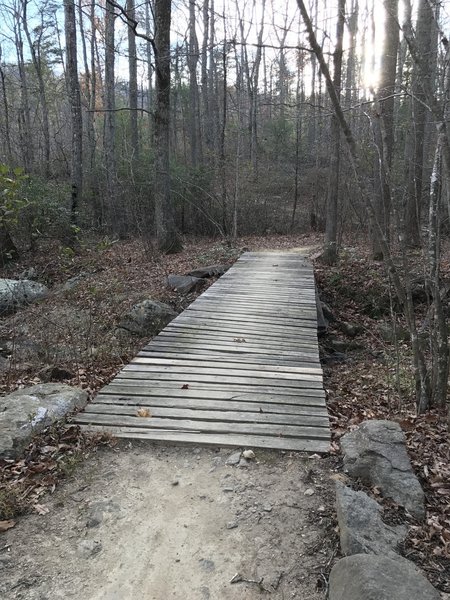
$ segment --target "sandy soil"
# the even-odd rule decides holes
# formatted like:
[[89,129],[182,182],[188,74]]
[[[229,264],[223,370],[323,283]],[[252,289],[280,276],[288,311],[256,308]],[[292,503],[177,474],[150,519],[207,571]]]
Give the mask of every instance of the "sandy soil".
[[256,450],[256,458],[243,467],[225,464],[234,451],[193,448],[164,448],[135,443],[100,451],[76,469],[75,474],[46,501],[47,514],[26,516],[0,538],[0,597],[5,599],[50,600],[75,598],[82,600],[249,600],[264,597],[285,600],[323,600],[325,593],[320,589],[321,571],[328,560],[329,545],[324,537],[332,500],[329,464],[326,459],[295,454]]

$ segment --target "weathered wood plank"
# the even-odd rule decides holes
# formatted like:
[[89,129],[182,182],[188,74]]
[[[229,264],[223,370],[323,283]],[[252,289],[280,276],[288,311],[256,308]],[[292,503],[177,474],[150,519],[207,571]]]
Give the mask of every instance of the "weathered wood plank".
[[[255,423],[298,426],[323,427],[328,428],[329,420],[327,416],[317,416],[305,414],[278,414],[270,412],[257,412],[225,410],[217,411],[209,411],[198,407],[194,409],[186,408],[170,408],[151,405],[150,417],[141,417],[139,418],[177,419],[195,421],[206,421],[238,423]],[[142,406],[147,407],[147,405],[140,405],[136,406],[96,403],[87,406],[84,412],[86,414],[108,414],[134,416],[139,416],[139,411]]]
[[177,397],[168,390],[165,396],[151,396],[126,394],[109,394],[104,391],[97,396],[94,404],[88,406],[95,406],[99,404],[125,405],[155,407],[170,408],[195,409],[223,412],[230,411],[255,413],[260,414],[272,413],[277,414],[300,415],[319,416],[328,419],[328,413],[324,402],[317,406],[308,398],[302,400],[296,397],[296,404],[282,403],[273,403],[266,401],[247,402],[242,400],[216,400],[208,398]]
[[284,439],[254,435],[250,436],[234,434],[217,434],[212,435],[187,432],[176,432],[152,431],[144,429],[125,427],[115,427],[88,425],[80,429],[95,432],[108,432],[119,438],[146,440],[154,444],[175,445],[213,446],[226,447],[247,447],[315,453],[327,453],[330,449],[330,443],[326,440],[312,440],[289,438]]
[[328,427],[283,425],[259,423],[232,423],[213,421],[205,421],[182,419],[175,419],[152,417],[145,417],[81,412],[77,417],[77,422],[87,424],[133,427],[155,430],[177,431],[177,430],[203,433],[207,432],[216,433],[237,433],[251,435],[263,435],[270,436],[328,440],[330,436]]
[[185,366],[177,362],[171,365],[166,365],[159,363],[153,363],[151,359],[141,358],[136,358],[130,363],[123,370],[141,371],[149,373],[167,373],[192,374],[219,375],[245,377],[257,377],[271,379],[287,379],[297,381],[301,380],[322,382],[322,375],[320,369],[299,369],[286,367],[286,370],[279,368],[278,370],[273,366],[264,368],[262,365],[255,369],[245,368],[245,365],[234,365],[218,366],[214,364],[208,366],[202,361],[193,365]]
[[[274,373],[284,373],[303,374],[308,373],[321,376],[322,374],[320,367],[304,367],[290,366],[282,364],[264,365],[260,363],[254,363],[253,366],[246,363],[232,362],[228,362],[225,367],[220,367],[221,363],[209,360],[205,360],[200,363],[203,368],[215,368],[219,367],[226,370],[230,369],[239,370],[253,370],[264,371]],[[145,356],[139,356],[131,361],[131,364],[142,364],[153,365],[168,368],[175,366],[197,368],[200,364],[198,360],[180,359],[162,359]]]

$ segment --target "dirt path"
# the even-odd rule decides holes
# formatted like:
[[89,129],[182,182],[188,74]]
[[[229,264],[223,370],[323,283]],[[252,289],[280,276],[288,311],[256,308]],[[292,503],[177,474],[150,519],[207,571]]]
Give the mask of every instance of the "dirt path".
[[[77,468],[76,473],[47,502],[48,514],[27,516],[0,538],[0,597],[11,599],[48,600],[75,598],[83,600],[251,600],[262,597],[289,600],[319,600],[325,597],[317,588],[321,566],[328,561],[323,539],[329,512],[329,470],[326,459],[258,450],[255,459],[245,466],[232,466],[225,463],[233,451],[184,448],[157,448],[136,443],[116,450],[103,450]],[[229,582],[236,576],[262,583]]]

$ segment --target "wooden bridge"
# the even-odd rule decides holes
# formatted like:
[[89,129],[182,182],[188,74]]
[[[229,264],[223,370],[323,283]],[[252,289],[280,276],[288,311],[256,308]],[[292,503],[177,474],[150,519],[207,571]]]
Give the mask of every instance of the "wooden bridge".
[[74,422],[91,431],[106,430],[118,437],[143,439],[155,442],[203,445],[256,447],[315,452],[328,452],[330,435],[318,350],[315,286],[312,266],[301,253],[285,253],[253,252],[242,255],[235,265],[176,318],[140,352],[136,358],[118,374],[76,418]]

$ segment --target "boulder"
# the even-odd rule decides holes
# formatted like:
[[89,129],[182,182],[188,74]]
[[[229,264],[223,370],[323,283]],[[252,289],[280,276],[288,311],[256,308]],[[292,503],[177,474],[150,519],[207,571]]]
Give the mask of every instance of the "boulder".
[[219,277],[223,275],[227,271],[229,267],[225,265],[217,264],[219,265],[212,265],[192,270],[187,275],[198,278],[204,278]]
[[33,386],[18,390],[0,399],[0,459],[16,459],[26,447],[33,436],[41,431],[52,423],[63,418],[74,409],[84,407],[89,395],[83,390],[63,384],[47,383]]
[[410,338],[410,334],[408,330],[404,327],[398,324],[394,330],[392,323],[385,322],[380,324],[378,328],[381,337],[384,341],[389,343],[394,344],[396,340],[399,342],[407,342]]
[[7,314],[12,312],[21,306],[35,302],[47,296],[48,292],[48,288],[44,285],[34,281],[25,280],[0,279],[0,314]]
[[362,491],[355,491],[338,482],[336,488],[336,505],[340,536],[341,550],[347,556],[361,553],[387,555],[393,555],[399,543],[406,538],[407,530],[406,526],[398,526],[392,527],[385,524],[381,519],[382,510],[378,503]]
[[375,555],[357,554],[342,559],[336,563],[331,572],[329,580],[329,600],[440,600],[440,595],[437,591],[417,568],[413,564],[402,557],[394,558]]
[[194,291],[198,289],[205,283],[205,279],[192,276],[169,275],[167,279],[168,286],[177,292],[181,294],[187,294]]
[[370,484],[378,486],[385,497],[389,497],[409,511],[411,515],[419,519],[423,519],[425,515],[424,500],[424,494],[420,484],[412,469],[410,461],[407,453],[403,431],[397,423],[383,420],[371,420],[362,423],[357,429],[344,435],[341,439],[341,447],[344,454],[344,470],[352,476],[357,477]]
[[124,316],[120,322],[118,327],[132,334],[143,336],[153,336],[159,333],[177,314],[168,304],[163,303],[149,299],[147,299],[133,306],[129,312]]
[[339,322],[339,327],[342,332],[345,335],[352,338],[357,336],[360,333],[361,329],[360,327],[354,324],[346,322],[341,322],[340,324]]

